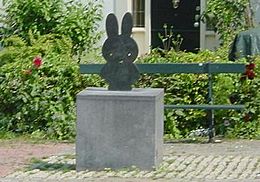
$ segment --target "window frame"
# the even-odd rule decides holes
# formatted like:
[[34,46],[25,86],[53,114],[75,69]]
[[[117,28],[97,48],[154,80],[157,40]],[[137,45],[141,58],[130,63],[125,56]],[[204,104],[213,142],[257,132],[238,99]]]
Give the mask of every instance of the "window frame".
[[133,24],[135,28],[144,28],[145,26],[145,0],[132,0],[132,10],[133,20]]

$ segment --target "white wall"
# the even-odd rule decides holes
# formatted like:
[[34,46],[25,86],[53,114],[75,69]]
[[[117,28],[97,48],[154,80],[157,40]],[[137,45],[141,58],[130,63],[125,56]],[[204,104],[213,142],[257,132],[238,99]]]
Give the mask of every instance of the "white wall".
[[[106,17],[109,13],[113,13],[117,16],[119,24],[119,33],[121,30],[121,25],[122,19],[124,15],[127,11],[131,13],[132,9],[132,0],[104,0],[104,8],[103,12],[104,16],[103,20],[100,24],[100,30],[104,31],[105,32],[105,21]],[[139,55],[142,55],[148,52],[149,52],[150,40],[149,35],[150,37],[150,0],[146,0],[146,8],[145,21],[146,23],[145,28],[133,28],[133,37],[136,41],[138,45],[139,51]],[[106,38],[106,34],[104,33],[104,35],[101,40],[100,44],[102,45]]]
[[105,25],[105,21],[108,14],[113,13],[114,13],[115,5],[114,0],[103,0],[103,19],[99,24],[99,30],[103,32],[103,35],[99,43],[98,42],[98,46],[104,45],[103,44],[106,38]]
[[133,37],[136,41],[138,45],[139,51],[139,56],[141,56],[149,52],[150,51],[151,39],[151,4],[150,0],[145,0],[145,27],[143,27],[133,28]]
[[[208,31],[206,27],[206,24],[201,21],[200,24],[200,47],[202,50],[205,49],[214,50],[219,47],[219,39],[217,34],[213,31]],[[201,0],[201,11],[200,13],[202,14],[206,8],[207,0]]]
[[105,23],[107,15],[111,13],[114,13],[117,17],[119,21],[119,25],[120,25],[122,18],[123,14],[128,11],[127,2],[129,0],[103,0],[103,19],[101,23],[100,22],[100,27],[104,32],[105,28]]
[[254,25],[256,26],[260,26],[260,1],[258,0],[250,0],[251,4],[251,7],[253,11],[253,15]]
[[[118,19],[119,25],[119,27],[121,27],[121,25],[122,19],[125,13],[127,12],[131,12],[131,1],[127,0],[113,0],[115,1],[115,5],[114,12]],[[119,28],[119,33],[121,29],[121,28]]]

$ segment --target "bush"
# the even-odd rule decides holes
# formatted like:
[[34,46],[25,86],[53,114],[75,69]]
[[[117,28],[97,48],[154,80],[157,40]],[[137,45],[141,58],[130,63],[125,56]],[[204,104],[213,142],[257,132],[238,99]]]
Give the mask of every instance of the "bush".
[[[233,94],[238,95],[237,99],[234,104],[245,104],[247,108],[243,111],[223,110],[215,110],[215,124],[217,135],[224,135],[228,137],[243,138],[260,138],[260,121],[259,117],[260,111],[259,99],[260,101],[259,89],[260,57],[255,59],[256,68],[255,69],[255,78],[251,80],[247,78],[241,82],[240,79],[242,74],[219,74],[214,76],[213,87],[214,104],[231,104],[231,98]],[[208,87],[207,82],[208,80],[207,75],[199,74],[176,74],[172,75],[150,74],[143,74],[139,80],[135,85],[135,87],[147,88],[149,87],[158,88],[164,88],[165,92],[165,96],[164,98],[165,104],[205,104],[207,100],[207,91]],[[199,110],[166,110],[164,118],[164,133],[172,138],[178,138],[188,137],[191,131],[203,128],[208,128],[208,125],[205,111]],[[151,53],[140,58],[136,63],[185,63],[202,62],[229,63],[228,58],[228,52],[225,48],[221,48],[216,51],[211,51],[207,50],[201,51],[197,54],[184,52],[166,51],[161,52],[155,49]],[[98,76],[87,76],[87,80],[88,86],[105,86],[104,81]],[[245,63],[245,59],[239,61]]]
[[[214,102],[216,104],[230,104],[230,99],[233,94],[238,95],[237,99],[234,104],[245,104],[247,109],[243,111],[221,110],[215,111],[215,122],[217,133],[231,137],[252,138],[258,138],[260,135],[260,107],[259,102],[260,98],[259,91],[259,85],[260,81],[259,77],[260,71],[259,67],[260,63],[260,56],[253,61],[256,66],[254,70],[255,74],[254,78],[250,79],[245,75],[235,74],[220,74],[214,76],[214,86],[213,90]],[[141,78],[137,86],[146,87],[160,87],[165,89],[165,104],[205,104],[207,99],[207,75],[185,74],[176,74],[174,75],[146,75]],[[165,133],[171,135],[176,138],[188,136],[191,130],[199,129],[201,127],[208,127],[205,111],[195,110],[167,110],[165,116]],[[209,62],[228,63],[228,50],[221,48],[215,52],[206,50],[205,51],[201,51],[197,54],[191,53],[170,51],[161,53],[155,50],[150,54],[140,59],[139,62],[144,63],[180,63],[203,62]],[[245,60],[240,60],[241,62],[245,62]]]
[[233,96],[233,101],[236,103],[246,103],[246,110],[242,113],[241,113],[239,118],[234,118],[235,122],[230,124],[233,126],[229,128],[227,133],[230,137],[243,138],[256,138],[260,139],[260,95],[259,91],[260,85],[260,77],[259,79],[260,71],[260,57],[250,58],[251,62],[252,63],[248,64],[246,73],[239,80],[234,83],[238,89],[234,90],[231,96]]
[[45,35],[50,33],[54,34],[65,35],[71,38],[72,42],[72,49],[74,54],[82,55],[82,51],[91,49],[94,44],[99,40],[100,34],[97,30],[97,23],[101,18],[101,4],[97,2],[87,1],[87,5],[85,6],[78,2],[73,1],[55,0],[5,0],[5,14],[2,14],[1,22],[4,26],[2,27],[1,32],[3,38],[8,37],[15,34],[20,36],[26,40],[30,44],[29,30],[30,31],[35,34]]
[[[98,75],[88,75],[80,76],[77,63],[71,57],[70,51],[71,45],[70,40],[63,37],[52,35],[47,35],[35,38],[31,37],[32,46],[28,46],[20,38],[12,37],[5,41],[5,47],[0,53],[0,129],[10,131],[31,133],[36,136],[43,136],[51,138],[67,139],[75,136],[75,94],[85,87],[103,87],[107,85],[103,81]],[[246,75],[226,74],[214,75],[214,103],[217,104],[246,104],[246,110],[242,111],[220,110],[215,112],[215,121],[217,133],[230,137],[243,138],[260,138],[260,97],[259,93],[260,83],[260,57],[255,57],[253,62],[256,66],[253,70],[255,74],[253,79],[249,79],[249,71]],[[202,104],[206,103],[207,95],[207,76],[202,74],[180,74],[170,75],[146,74],[141,76],[135,87],[159,87],[165,89],[165,104]],[[169,110],[165,112],[165,134],[169,135],[173,138],[178,138],[187,137],[191,131],[202,127],[207,128],[208,126],[205,112],[200,110]],[[224,49],[220,49],[215,52],[206,50],[201,51],[197,54],[171,51],[162,53],[155,50],[150,54],[139,59],[137,63],[178,63],[207,62],[209,61],[223,63],[228,62],[227,55],[228,51]],[[35,59],[36,55],[41,57]],[[242,63],[246,60],[240,60]],[[42,59],[42,66],[40,59]]]
[[28,133],[47,138],[64,139],[68,139],[75,136],[75,96],[78,91],[82,90],[84,81],[79,72],[78,64],[72,59],[71,48],[72,44],[69,38],[52,35],[46,35],[35,38],[31,37],[31,46],[27,46],[25,42],[20,37],[11,37],[5,41],[5,47],[0,53],[0,114],[0,130],[11,131],[18,133]]

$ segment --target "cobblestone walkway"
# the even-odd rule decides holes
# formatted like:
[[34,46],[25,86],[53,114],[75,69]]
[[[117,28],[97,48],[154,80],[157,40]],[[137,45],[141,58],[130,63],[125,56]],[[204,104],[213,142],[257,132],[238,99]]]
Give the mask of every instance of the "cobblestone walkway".
[[18,171],[4,178],[0,179],[5,182],[14,181],[97,181],[133,182],[156,181],[172,181],[181,182],[187,181],[191,182],[204,181],[217,181],[221,182],[223,181],[260,182],[260,141],[229,141],[216,144],[189,144],[177,143],[165,144],[163,162],[158,169],[151,171],[141,171],[134,167],[115,171],[110,169],[105,169],[102,171],[93,171],[75,172],[75,156],[73,147],[69,152],[36,161],[32,164],[30,164],[29,169]]

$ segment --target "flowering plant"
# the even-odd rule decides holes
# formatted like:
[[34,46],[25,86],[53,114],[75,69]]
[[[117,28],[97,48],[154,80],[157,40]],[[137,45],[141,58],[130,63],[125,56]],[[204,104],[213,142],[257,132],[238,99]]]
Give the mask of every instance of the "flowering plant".
[[246,80],[247,77],[249,79],[252,80],[254,79],[256,75],[254,71],[254,70],[256,67],[255,63],[251,62],[247,65],[246,66],[246,71],[245,72],[240,79],[241,80]]
[[[80,75],[77,62],[73,60],[70,50],[70,43],[65,41],[65,39],[54,39],[53,37],[43,36],[36,40],[33,45],[29,46],[24,44],[23,46],[13,43],[8,46],[6,45],[0,55],[0,60],[8,59],[0,68],[0,130],[9,132],[28,133],[34,136],[57,139],[68,139],[74,137],[75,133],[75,96],[78,91],[83,89],[83,85],[84,80]],[[22,41],[19,37],[18,41]]]
[[34,67],[38,69],[42,64],[42,58],[40,56],[36,56],[33,60]]
[[[39,69],[43,63],[42,62],[42,58],[40,56],[36,56],[33,60],[33,64],[34,68]],[[31,75],[32,74],[32,70],[34,69],[26,69],[25,71],[24,69],[22,73],[25,75]]]
[[229,132],[235,133],[234,137],[242,136],[245,138],[259,138],[260,134],[260,104],[259,100],[260,96],[259,91],[260,85],[260,81],[258,76],[260,72],[260,56],[255,56],[257,57],[252,58],[253,61],[249,62],[246,66],[246,70],[244,74],[240,77],[240,81],[237,81],[235,85],[238,89],[233,92],[230,97],[230,102],[237,104],[243,104],[247,107],[241,112],[238,112],[239,119],[232,118],[234,122],[232,128],[229,128]]
[[245,74],[247,75],[248,79],[252,80],[253,78],[254,80],[255,74],[254,70],[256,66],[254,63],[251,63],[247,65],[246,68],[246,73]]

